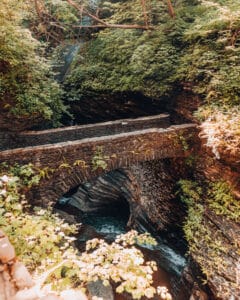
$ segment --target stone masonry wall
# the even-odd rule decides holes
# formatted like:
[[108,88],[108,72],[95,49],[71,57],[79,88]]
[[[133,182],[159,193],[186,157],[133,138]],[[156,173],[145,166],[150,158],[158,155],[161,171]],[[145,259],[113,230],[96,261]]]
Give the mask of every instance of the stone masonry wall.
[[5,150],[10,149],[49,144],[78,140],[88,138],[104,136],[146,129],[151,128],[166,128],[170,126],[169,115],[165,114],[158,115],[133,119],[124,119],[120,120],[87,125],[73,126],[55,129],[46,130],[40,131],[28,131],[17,133],[4,132],[0,132],[0,150]]
[[[180,125],[172,126],[167,129],[150,129],[95,138],[38,146],[9,150],[0,152],[0,162],[5,162],[12,164],[16,163],[25,164],[31,163],[41,170],[45,170],[45,177],[35,191],[32,191],[32,199],[36,203],[46,206],[52,201],[54,202],[70,189],[78,185],[82,182],[86,181],[105,172],[138,163],[144,161],[149,161],[156,159],[179,157],[183,157],[187,155],[196,138],[196,126],[193,124]],[[102,161],[106,164],[106,168],[96,168],[97,163]],[[100,151],[100,155],[96,154]]]

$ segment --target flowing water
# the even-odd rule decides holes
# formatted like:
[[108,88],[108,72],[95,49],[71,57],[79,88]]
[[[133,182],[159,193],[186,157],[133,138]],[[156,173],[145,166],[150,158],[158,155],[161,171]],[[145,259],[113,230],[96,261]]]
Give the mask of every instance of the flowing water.
[[[159,238],[157,246],[145,246],[140,248],[144,255],[146,261],[149,260],[153,260],[157,262],[158,270],[154,275],[154,286],[166,286],[172,294],[176,294],[176,290],[173,289],[178,289],[178,283],[181,273],[186,265],[186,259],[177,253],[167,245],[163,243]],[[81,249],[83,250],[87,240],[94,238],[103,238],[109,242],[113,241],[118,234],[126,233],[126,225],[129,218],[124,215],[97,215],[85,214],[81,216],[82,226],[78,241]],[[124,295],[115,294],[115,300],[129,300],[131,297]],[[176,300],[187,300],[180,295],[173,298]]]

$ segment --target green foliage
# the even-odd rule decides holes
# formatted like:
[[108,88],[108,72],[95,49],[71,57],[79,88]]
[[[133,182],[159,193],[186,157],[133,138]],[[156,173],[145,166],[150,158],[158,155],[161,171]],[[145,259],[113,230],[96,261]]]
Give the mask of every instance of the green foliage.
[[226,182],[220,181],[221,182],[216,182],[211,184],[209,189],[208,192],[208,198],[209,206],[216,214],[225,216],[229,219],[237,221],[240,219],[240,204],[238,200],[233,197],[231,190],[229,186]]
[[65,251],[73,252],[68,243],[73,239],[67,236],[75,232],[76,228],[65,223],[58,217],[49,211],[44,209],[36,208],[34,212],[29,213],[27,204],[24,193],[34,184],[37,184],[40,179],[33,170],[31,165],[20,166],[16,165],[6,171],[6,166],[1,166],[0,177],[0,227],[3,227],[11,242],[15,248],[18,256],[27,266],[32,271],[38,271],[61,261]]
[[179,192],[181,201],[182,201],[189,206],[194,204],[196,201],[196,203],[201,201],[201,197],[203,192],[201,186],[196,182],[188,180],[180,180],[178,183],[180,187],[180,188]]
[[190,155],[185,158],[185,162],[186,166],[187,166],[192,169],[195,169],[195,166],[197,161],[197,157],[194,155]]
[[240,9],[236,2],[231,0],[221,1],[214,1],[201,1],[199,8],[202,14],[197,16],[193,24],[184,33],[184,38],[188,46],[186,47],[185,52],[181,59],[181,64],[178,73],[181,80],[193,83],[195,92],[203,96],[208,105],[219,105],[224,106],[240,105],[239,99],[240,93],[239,87],[240,83],[239,79],[240,45],[239,27],[240,25]]
[[[77,32],[73,28],[72,26],[80,24],[81,17],[78,10],[74,9],[67,1],[63,0],[37,0],[36,5],[33,3],[31,3],[29,8],[31,12],[30,16],[28,19],[29,26],[31,30],[37,38],[37,39],[48,43],[48,46],[53,47],[60,44],[66,39],[74,38],[74,36]],[[84,3],[86,6],[86,1],[81,1],[82,5]]]
[[61,92],[59,86],[52,78],[49,62],[43,58],[43,51],[42,46],[37,40],[33,38],[29,30],[23,26],[24,18],[27,18],[28,8],[24,1],[16,1],[4,0],[1,2],[0,15],[0,63],[1,68],[0,75],[0,87],[1,107],[6,113],[9,112],[17,117],[22,116],[26,117],[40,116],[46,119],[51,119],[57,123],[61,113],[65,109],[61,101]]
[[15,164],[15,165],[10,167],[9,170],[9,172],[15,176],[15,178],[20,178],[21,182],[21,184],[19,185],[25,186],[28,188],[32,187],[33,185],[37,185],[41,179],[40,174],[36,174],[36,172],[35,172],[32,164],[24,165],[20,166],[22,165]]
[[200,239],[206,236],[205,228],[202,225],[202,216],[204,209],[201,203],[202,197],[202,193],[203,193],[202,189],[197,182],[186,180],[180,180],[178,183],[180,188],[178,192],[180,196],[181,201],[187,205],[188,215],[186,221],[184,225],[184,230],[186,238],[189,243],[190,249],[192,251],[196,251],[199,240]]
[[106,169],[108,165],[107,160],[109,160],[109,156],[104,155],[103,151],[103,147],[97,147],[97,148],[92,159],[92,164],[93,170],[98,170],[96,169],[100,168],[104,170]]
[[[67,79],[65,85],[68,100],[76,101],[81,100],[81,97],[100,97],[107,94],[118,93],[137,92],[149,97],[158,99],[164,96],[169,96],[172,92],[176,77],[181,51],[181,38],[184,30],[192,20],[186,16],[188,10],[183,10],[179,3],[176,9],[180,17],[174,23],[170,18],[166,9],[166,4],[161,2],[154,2],[150,11],[149,22],[156,25],[155,31],[145,31],[134,29],[122,30],[124,29],[105,29],[98,33],[95,38],[86,44],[75,63],[75,66]],[[138,23],[143,19],[142,12],[139,6],[139,1],[132,0],[121,3],[105,4],[112,9],[113,13],[108,21],[115,23]]]
[[80,96],[95,95],[99,92],[103,94],[108,92],[112,93],[127,92],[140,92],[145,95],[157,98],[167,93],[170,89],[174,70],[176,68],[177,54],[173,46],[156,33],[142,33],[136,30],[124,30],[118,29],[114,30],[110,29],[99,33],[98,38],[88,44],[86,50],[86,57],[78,63],[66,82],[66,88],[69,92],[68,93],[69,100],[79,100]]
[[179,135],[178,138],[181,144],[184,151],[190,150],[189,149],[189,145],[187,140],[186,139],[183,135]]
[[[191,254],[201,266],[203,272],[207,277],[207,279],[214,279],[217,273],[220,276],[224,276],[227,268],[229,268],[232,263],[225,259],[225,256],[230,256],[233,252],[236,256],[238,252],[237,240],[226,241],[225,233],[222,232],[215,223],[214,218],[208,216],[208,210],[213,210],[216,214],[220,214],[225,218],[237,221],[239,218],[239,204],[236,199],[234,200],[231,194],[229,186],[225,183],[221,182],[210,183],[204,182],[199,182],[187,180],[180,180],[178,193],[181,200],[187,205],[187,215],[184,226],[184,230],[186,238],[189,244],[189,249]],[[232,280],[225,281],[221,284],[221,288],[227,296],[231,295],[231,289],[235,287],[235,278]],[[225,219],[222,220],[224,225]],[[233,209],[235,209],[235,213],[234,215]]]
[[59,291],[71,287],[76,287],[81,288],[86,287],[87,283],[101,279],[104,285],[115,283],[117,293],[128,292],[133,299],[140,299],[143,295],[150,299],[156,294],[164,295],[165,299],[172,299],[166,288],[160,286],[157,290],[153,285],[153,274],[157,269],[156,263],[152,261],[145,262],[143,253],[134,246],[136,243],[142,245],[155,245],[156,241],[148,234],[139,234],[135,231],[131,231],[117,237],[115,242],[109,244],[102,240],[94,239],[87,242],[86,247],[86,251],[80,254],[75,251],[71,245],[75,238],[70,236],[76,232],[77,226],[70,226],[49,210],[39,208],[35,207],[34,211],[30,211],[26,203],[24,194],[32,185],[37,183],[40,177],[30,164],[22,166],[16,165],[10,168],[5,164],[0,165],[0,227],[3,227],[11,242],[15,248],[18,257],[29,269],[34,275],[36,282],[40,282],[40,288],[46,284],[51,284],[51,288]]
[[[119,293],[126,292],[130,294],[133,299],[139,299],[144,296],[151,299],[158,291],[152,286],[153,280],[153,274],[157,269],[156,263],[153,261],[144,262],[144,254],[133,245],[138,241],[148,241],[151,243],[157,243],[147,234],[139,234],[133,230],[125,234],[119,235],[113,243],[109,244],[100,239],[94,239],[87,242],[86,251],[81,255],[76,263],[79,266],[80,270],[79,276],[82,282],[86,282],[96,281],[100,279],[106,286],[113,282],[117,285],[116,292]],[[168,292],[168,298],[164,299],[172,299]]]

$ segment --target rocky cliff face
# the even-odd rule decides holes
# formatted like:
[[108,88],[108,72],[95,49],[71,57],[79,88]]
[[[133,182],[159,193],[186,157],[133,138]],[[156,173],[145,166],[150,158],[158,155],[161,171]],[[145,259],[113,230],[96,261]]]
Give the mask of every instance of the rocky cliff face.
[[[240,204],[239,200],[240,192],[240,174],[229,164],[222,160],[216,159],[210,151],[203,145],[196,161],[194,176],[195,182],[207,182],[208,186],[215,186],[214,194],[206,187],[206,194],[199,203],[203,208],[201,226],[204,226],[205,235],[201,230],[202,234],[201,238],[197,237],[191,248],[191,256],[199,265],[207,276],[209,286],[215,299],[222,299],[227,300],[240,298],[239,280],[240,272],[239,266],[240,266],[239,248],[240,244],[240,225],[239,220]],[[231,196],[225,190],[225,186],[232,190]]]
[[186,213],[184,205],[176,200],[175,189],[176,182],[186,173],[186,169],[184,165],[184,161],[180,159],[165,159],[162,160],[147,162],[130,167],[128,172],[134,177],[139,186],[139,196],[135,205],[136,208],[134,214],[132,222],[132,226],[141,228],[143,225],[147,228],[159,235],[168,239],[168,241],[172,241],[173,246],[184,251],[186,249],[183,240],[179,237],[183,235],[181,229]]
[[186,215],[185,206],[177,200],[174,189],[177,181],[187,173],[182,159],[164,159],[162,160],[156,160],[149,162],[139,163],[128,168],[118,169],[107,173],[81,185],[71,193],[66,195],[62,202],[66,201],[69,205],[77,208],[80,212],[87,213],[104,213],[109,211],[126,212],[130,212],[128,226],[143,230],[148,229],[153,232],[171,240],[174,247],[183,252],[187,249],[183,239],[180,238],[183,234],[181,227]]
[[[239,158],[240,152],[238,148],[233,151],[229,151],[223,148],[218,148],[218,159],[214,154],[211,148],[206,146],[206,141],[200,134],[201,142],[200,150],[195,158],[193,169],[192,179],[196,182],[206,183],[210,186],[223,181],[231,190],[231,197],[224,195],[223,190],[215,191],[215,199],[209,192],[206,186],[202,186],[206,194],[199,203],[203,208],[201,226],[205,226],[205,235],[202,234],[201,239],[197,238],[194,243],[194,247],[191,247],[191,255],[193,259],[204,271],[207,276],[209,286],[211,290],[213,299],[222,299],[226,300],[233,299],[240,299],[239,279],[240,277],[240,259],[239,255],[240,235],[240,229],[239,218],[233,219],[231,210],[235,211],[236,215],[240,212],[240,174],[239,170],[240,164]],[[193,114],[200,104],[200,98],[197,96],[187,92],[177,97],[175,105],[175,111],[185,119],[197,122]],[[217,211],[214,207],[214,202],[218,201],[221,205],[223,211]]]

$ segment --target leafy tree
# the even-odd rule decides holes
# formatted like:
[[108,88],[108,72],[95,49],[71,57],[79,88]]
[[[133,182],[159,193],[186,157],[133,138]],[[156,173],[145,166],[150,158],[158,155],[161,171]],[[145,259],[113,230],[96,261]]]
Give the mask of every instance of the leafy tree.
[[27,19],[29,6],[23,1],[11,0],[4,0],[1,2],[0,13],[0,91],[1,100],[0,105],[2,113],[5,115],[15,116],[17,118],[28,118],[35,119],[42,118],[56,121],[59,119],[61,112],[65,109],[60,99],[61,93],[59,86],[53,79],[50,69],[50,63],[42,57],[44,53],[42,46],[37,40],[32,37],[31,33],[24,25]]
[[202,15],[197,17],[192,25],[184,33],[184,40],[188,43],[181,61],[181,67],[178,71],[179,75],[183,80],[192,82],[194,86],[194,91],[206,98],[207,104],[234,105],[239,105],[239,100],[240,92],[239,88],[240,84],[239,78],[240,46],[240,33],[239,29],[240,23],[240,9],[236,1],[202,1],[199,12]]
[[[75,66],[70,75],[66,81],[67,99],[76,101],[85,96],[95,96],[100,98],[103,95],[115,93],[139,92],[148,97],[159,99],[162,97],[168,96],[172,93],[182,48],[181,39],[184,30],[193,19],[186,17],[187,13],[180,6],[176,8],[179,18],[175,20],[171,19],[168,12],[166,4],[162,2],[153,1],[152,8],[148,7],[149,25],[154,26],[154,30],[146,31],[134,29],[130,30],[116,29],[106,29],[98,33],[95,38],[85,45],[84,49],[76,60]],[[116,23],[120,24],[144,22],[141,4],[135,0],[113,3],[107,2],[103,2],[103,9],[110,11],[110,16],[107,23]]]
[[240,98],[240,38],[240,11],[239,6],[235,1],[229,0],[221,1],[216,0],[212,1],[201,1],[201,5],[198,6],[198,13],[192,25],[184,32],[183,39],[186,44],[182,57],[181,56],[178,72],[179,81],[188,82],[193,86],[193,91],[199,95],[202,99],[202,106],[198,109],[197,116],[201,121],[205,121],[202,125],[203,134],[207,141],[207,145],[211,148],[218,159],[224,151],[226,156],[230,156],[237,155],[240,142],[240,125],[239,120]]

